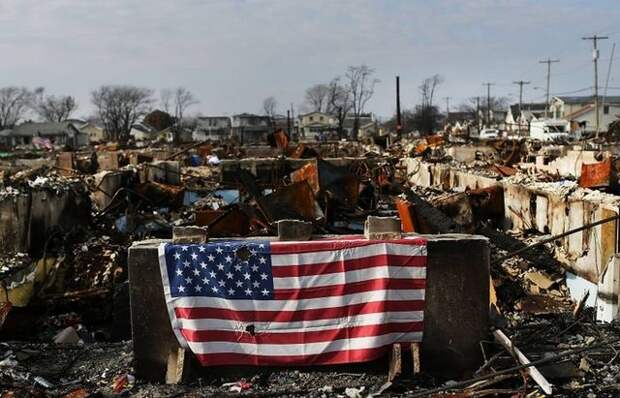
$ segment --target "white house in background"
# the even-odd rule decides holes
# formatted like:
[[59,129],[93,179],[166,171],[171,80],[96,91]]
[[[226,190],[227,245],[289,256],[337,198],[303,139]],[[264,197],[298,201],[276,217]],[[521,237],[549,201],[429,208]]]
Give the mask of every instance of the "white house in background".
[[[554,96],[550,102],[550,112],[552,117],[556,119],[567,119],[571,124],[571,131],[575,131],[594,132],[596,128],[596,115],[593,96]],[[620,118],[620,96],[608,96],[606,97],[599,97],[599,114],[600,130],[603,132],[607,131],[609,124]]]
[[195,141],[204,141],[209,140],[216,141],[230,138],[232,126],[232,118],[229,116],[202,116],[197,118],[196,127],[192,135],[192,139]]
[[338,121],[335,116],[321,112],[312,112],[299,115],[299,127],[300,133],[305,140],[314,140],[321,133],[328,134],[336,131],[338,127]]

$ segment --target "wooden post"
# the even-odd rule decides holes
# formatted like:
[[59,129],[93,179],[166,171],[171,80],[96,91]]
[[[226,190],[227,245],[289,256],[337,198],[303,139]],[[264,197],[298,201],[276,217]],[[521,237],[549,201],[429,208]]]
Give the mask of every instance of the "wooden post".
[[392,349],[390,353],[389,364],[388,381],[391,382],[401,374],[402,370],[402,366],[401,347],[399,343],[392,344]]
[[412,370],[414,375],[419,374],[421,369],[420,360],[420,347],[419,343],[411,343],[411,347],[412,359],[413,366]]
[[178,348],[170,350],[167,363],[166,384],[179,384],[188,379],[188,376],[190,363],[189,356],[184,348],[178,347]]

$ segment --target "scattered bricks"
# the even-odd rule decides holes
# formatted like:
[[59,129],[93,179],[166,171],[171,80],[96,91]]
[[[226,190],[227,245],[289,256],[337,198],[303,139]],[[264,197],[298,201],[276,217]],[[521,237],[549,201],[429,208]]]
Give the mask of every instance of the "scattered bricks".
[[277,222],[278,230],[278,237],[280,241],[301,241],[310,240],[312,235],[313,227],[312,222],[307,222],[296,220],[281,220]]
[[399,218],[395,217],[384,217],[368,216],[364,226],[364,234],[367,239],[375,239],[379,240],[390,239],[399,239],[401,236],[401,223]]
[[207,227],[189,226],[179,226],[173,228],[173,243],[193,243],[198,244],[207,242],[207,235],[208,229]]

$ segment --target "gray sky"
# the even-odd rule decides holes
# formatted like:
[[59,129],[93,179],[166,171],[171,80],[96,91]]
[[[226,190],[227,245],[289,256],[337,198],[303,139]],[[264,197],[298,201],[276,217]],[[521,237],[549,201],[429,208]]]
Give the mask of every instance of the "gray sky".
[[[411,108],[419,99],[417,87],[422,79],[438,72],[446,78],[437,95],[443,110],[445,102],[441,97],[450,96],[452,107],[472,96],[487,94],[481,82],[496,82],[492,94],[518,96],[518,89],[511,81],[521,79],[533,82],[525,90],[525,100],[544,99],[545,66],[537,62],[546,57],[560,58],[561,62],[552,66],[552,93],[563,93],[592,87],[591,42],[580,40],[583,35],[607,34],[611,39],[601,42],[600,85],[604,85],[612,42],[620,40],[620,0],[583,1],[565,0],[529,1],[509,0],[389,0],[381,1],[359,0],[148,0],[0,0],[0,85],[45,86],[48,93],[75,95],[81,105],[77,115],[86,115],[92,110],[88,92],[101,84],[131,84],[157,89],[182,85],[190,89],[201,101],[191,111],[207,114],[258,112],[265,97],[276,96],[281,110],[294,102],[296,108],[302,103],[305,88],[344,73],[348,65],[366,64],[374,68],[380,81],[367,110],[389,117],[394,111],[394,76],[400,74],[403,106]],[[618,47],[611,75],[609,94],[620,95],[620,51]],[[574,94],[590,94],[587,90]]]

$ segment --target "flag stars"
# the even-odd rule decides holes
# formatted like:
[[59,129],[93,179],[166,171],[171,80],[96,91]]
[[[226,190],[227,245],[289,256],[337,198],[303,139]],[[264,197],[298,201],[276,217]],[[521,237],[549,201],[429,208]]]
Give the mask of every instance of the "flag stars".
[[269,293],[270,292],[266,289],[263,289],[261,292],[263,296],[267,296]]
[[178,252],[175,252],[174,257],[174,259],[179,260],[180,260],[181,256]]
[[198,250],[199,250],[199,252],[203,253],[207,250],[206,249],[204,246],[200,246]]
[[238,264],[234,265],[234,267],[235,271],[240,272],[242,270],[242,266]]
[[236,283],[235,283],[237,287],[241,287],[243,286],[243,282],[241,281],[236,281]]
[[252,290],[250,288],[246,288],[248,289],[245,289],[245,294],[249,296],[253,295],[252,294]]
[[208,261],[213,262],[215,260],[215,256],[214,256],[211,254],[210,253],[207,257]]
[[190,266],[190,262],[186,260],[183,262],[184,267],[188,268]]
[[198,256],[194,251],[191,255],[191,257],[193,260],[197,260]]
[[196,285],[195,288],[196,291],[199,292],[202,290],[202,286],[198,285]]
[[259,266],[255,264],[254,263],[251,267],[252,271],[254,272],[258,272],[259,268]]
[[229,288],[228,290],[228,294],[231,296],[234,295],[235,291],[233,288]]
[[225,287],[225,281],[221,280],[219,280],[218,283],[220,286],[221,287]]
[[215,293],[216,293],[220,290],[216,287],[214,286],[210,289]]
[[204,285],[209,284],[209,279],[206,277],[205,276],[202,280]]
[[217,268],[221,271],[223,271],[225,267],[224,264],[220,263],[218,265],[217,263]]
[[219,246],[216,248],[216,252],[219,254],[222,254],[223,253],[223,249]]
[[252,284],[254,288],[258,288],[260,287],[260,283],[258,281],[254,281]]
[[182,270],[180,269],[176,269],[176,273],[178,276],[182,276],[183,274]]
[[249,280],[251,275],[250,274],[246,272],[246,273],[243,274],[245,280]]
[[201,268],[206,269],[207,267],[207,263],[205,263],[204,261],[200,263]]
[[183,292],[185,291],[185,287],[182,285],[181,284],[178,288],[178,291],[182,293]]
[[194,269],[193,272],[193,273],[195,276],[199,276],[200,275],[200,271],[198,269]]
[[188,246],[183,246],[181,247],[182,251],[188,251],[189,246],[188,248]]
[[185,280],[187,284],[191,284],[192,280],[192,278],[190,277],[186,277]]
[[266,258],[264,257],[260,257],[259,260],[260,263],[262,264],[266,264]]
[[231,272],[227,272],[226,275],[227,279],[233,279],[233,274]]
[[211,278],[215,278],[216,277],[216,273],[215,271],[211,271],[209,274],[209,275]]
[[229,263],[232,263],[232,257],[229,255],[228,254],[225,258],[225,261]]
[[268,279],[268,275],[267,274],[263,272],[263,273],[260,274],[260,276],[262,280],[266,280]]

